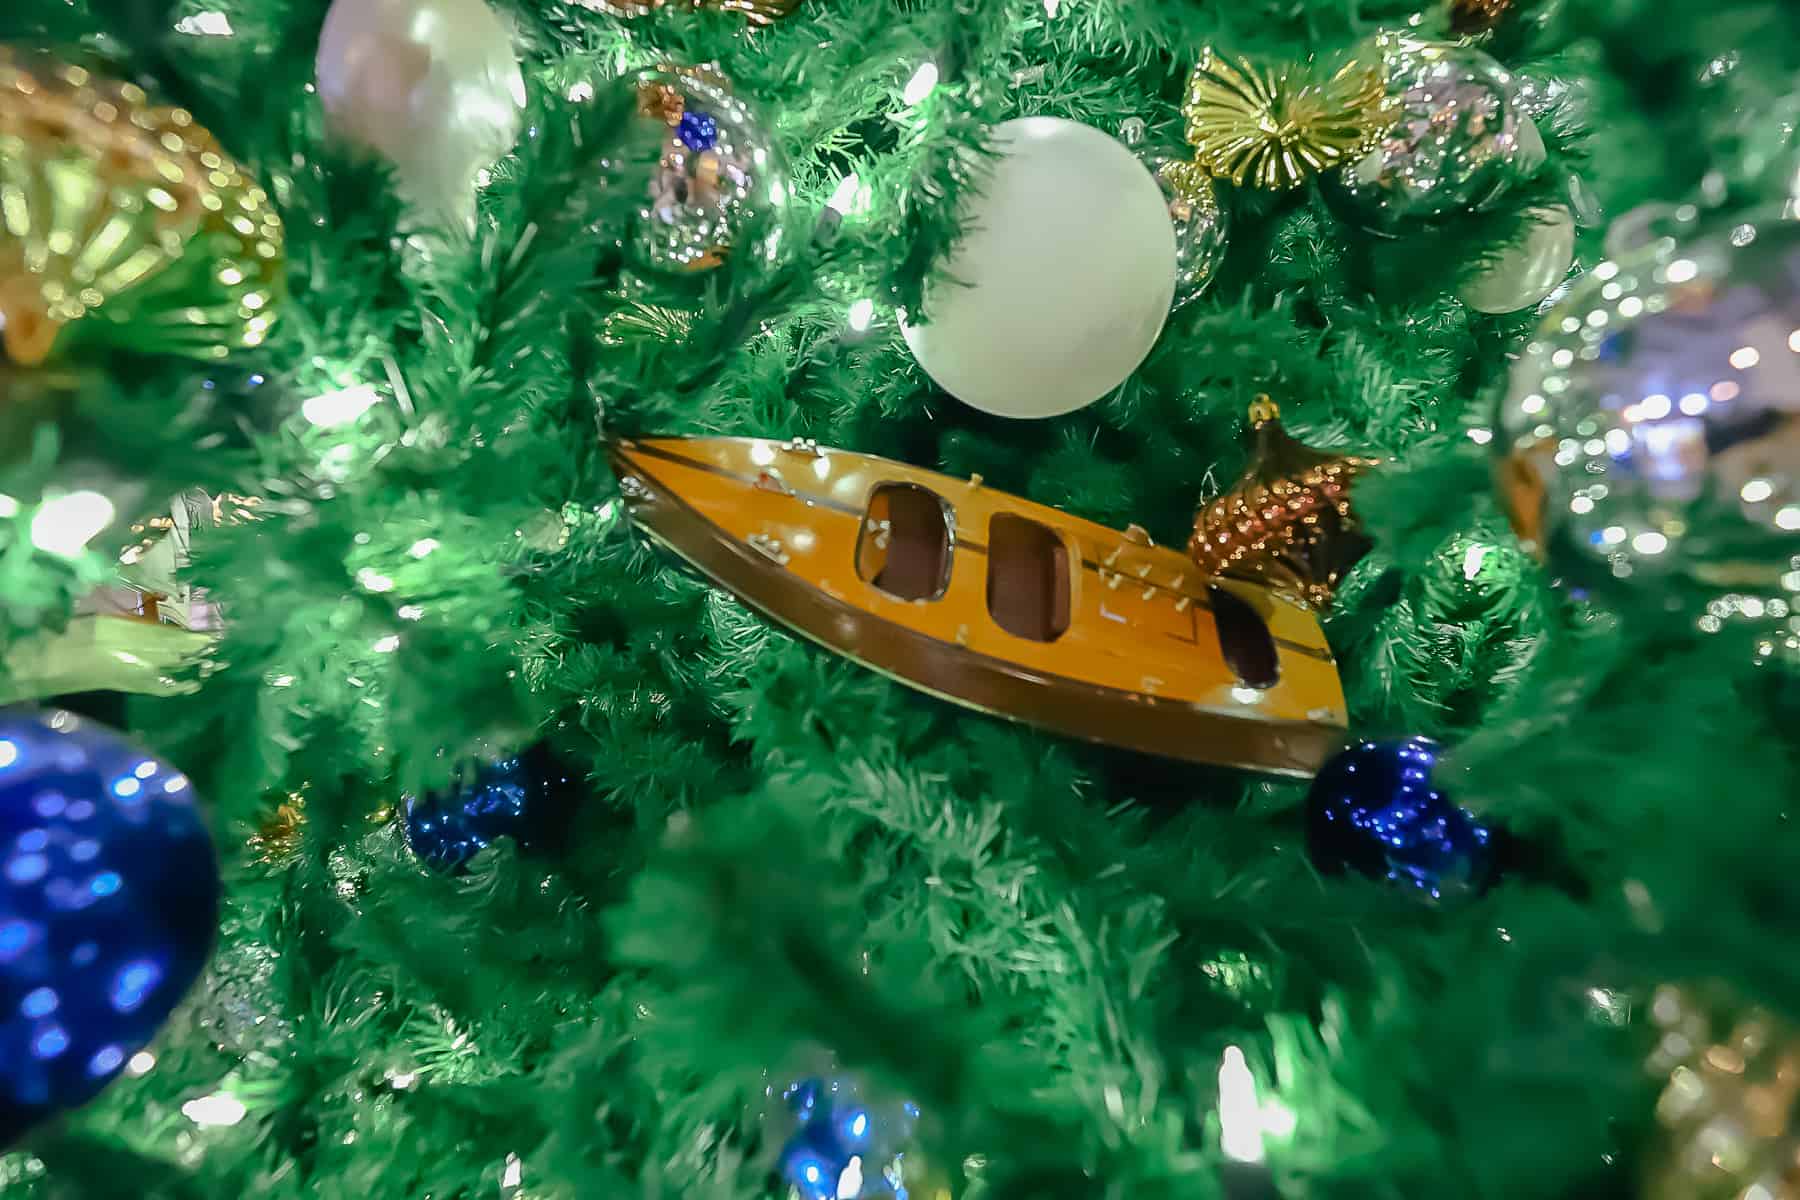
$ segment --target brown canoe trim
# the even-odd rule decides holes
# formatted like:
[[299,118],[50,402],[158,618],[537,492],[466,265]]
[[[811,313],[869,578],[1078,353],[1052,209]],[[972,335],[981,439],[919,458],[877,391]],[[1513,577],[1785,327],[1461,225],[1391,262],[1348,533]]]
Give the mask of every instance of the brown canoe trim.
[[[709,462],[680,455],[659,446],[648,445],[628,439],[619,439],[618,446],[633,453],[670,462],[748,486],[756,486],[757,477]],[[862,509],[845,504],[831,497],[818,495],[795,487],[782,478],[793,498],[807,504],[816,505],[861,520],[864,514]],[[1133,585],[1153,587],[1160,591],[1189,600],[1193,608],[1211,611],[1210,595],[1204,592],[1188,592],[1148,579],[1134,579]],[[1273,638],[1279,647],[1320,661],[1332,661],[1330,650],[1294,642],[1284,638]],[[958,532],[955,548],[986,556],[987,546]],[[1081,567],[1103,579],[1109,568],[1083,557]]]
[[1037,672],[923,635],[832,597],[772,563],[707,520],[656,477],[612,447],[609,451],[620,474],[638,476],[651,493],[628,503],[632,518],[647,534],[777,624],[894,681],[975,710],[1036,725],[1078,739],[1114,745],[1176,759],[1308,778],[1346,738],[1343,727],[1315,722],[1282,721],[1175,702]]

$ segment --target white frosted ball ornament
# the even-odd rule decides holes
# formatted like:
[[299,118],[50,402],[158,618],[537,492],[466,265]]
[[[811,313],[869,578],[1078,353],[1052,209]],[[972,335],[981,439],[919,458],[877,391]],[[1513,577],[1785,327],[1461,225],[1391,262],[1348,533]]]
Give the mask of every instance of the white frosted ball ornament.
[[322,26],[317,62],[317,89],[333,130],[391,162],[402,196],[435,219],[469,224],[474,218],[477,175],[511,150],[519,137],[526,94],[509,27],[481,0],[334,0]]
[[945,391],[978,410],[1009,417],[1040,418],[1069,413],[1104,397],[1126,380],[1148,354],[1166,321],[1176,286],[1177,245],[1166,199],[1152,174],[1127,147],[1097,129],[1066,119],[1035,117],[1004,122],[993,131],[997,158],[987,162],[978,186],[963,198],[965,233],[926,296],[927,323],[902,325],[905,339],[918,363]]

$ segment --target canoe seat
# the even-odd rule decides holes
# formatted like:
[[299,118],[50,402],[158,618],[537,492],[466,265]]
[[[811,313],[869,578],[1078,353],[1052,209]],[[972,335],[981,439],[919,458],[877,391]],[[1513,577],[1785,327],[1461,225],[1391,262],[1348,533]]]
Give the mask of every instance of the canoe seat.
[[989,528],[987,602],[990,614],[1000,627],[1015,636],[1041,642],[1053,642],[1069,628],[1071,608],[1071,588],[1068,550],[1062,538],[1045,525],[1016,515],[997,513],[992,516]]
[[911,601],[938,600],[948,587],[951,563],[951,517],[949,508],[935,492],[910,483],[883,483],[873,490],[858,543],[857,566],[859,577],[894,598]]
[[1215,629],[1222,658],[1244,686],[1256,689],[1268,689],[1279,681],[1280,661],[1274,639],[1264,619],[1248,602],[1222,587],[1210,585],[1209,592]]

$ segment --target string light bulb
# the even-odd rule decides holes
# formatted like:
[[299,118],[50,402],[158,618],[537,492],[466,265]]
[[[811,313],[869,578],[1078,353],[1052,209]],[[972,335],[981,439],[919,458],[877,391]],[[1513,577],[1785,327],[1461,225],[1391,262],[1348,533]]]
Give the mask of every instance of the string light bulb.
[[934,62],[928,60],[917,69],[906,84],[902,94],[902,100],[909,107],[917,106],[929,96],[939,82],[939,70]]

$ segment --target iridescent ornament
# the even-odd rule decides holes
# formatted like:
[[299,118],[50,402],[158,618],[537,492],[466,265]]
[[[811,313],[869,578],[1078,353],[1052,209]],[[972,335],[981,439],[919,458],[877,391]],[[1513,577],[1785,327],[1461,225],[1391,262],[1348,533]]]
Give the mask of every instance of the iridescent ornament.
[[65,711],[0,710],[0,1146],[40,1120],[83,1103],[99,1092],[152,1037],[206,964],[218,917],[220,886],[213,846],[196,809],[194,791],[185,775],[113,732]]
[[143,91],[130,83],[108,80],[48,55],[0,46],[0,342],[13,362],[36,366],[53,352],[86,344],[215,358],[263,341],[286,293],[283,230],[268,197],[184,109],[154,106]]
[[1490,881],[1494,871],[1490,832],[1434,785],[1440,747],[1428,738],[1360,742],[1328,761],[1312,783],[1307,799],[1307,834],[1310,857],[1317,868],[1328,875],[1350,871],[1414,889],[1433,900],[1478,894]]
[[1778,596],[1800,550],[1800,223],[1752,217],[1685,243],[1661,238],[1629,258],[1598,264],[1543,321],[1516,365],[1500,418],[1504,481],[1515,528],[1574,583],[1611,583],[1670,611],[1687,611],[1703,622],[1707,604],[1731,595],[1761,596],[1777,637],[1788,640],[1786,602]]
[[1326,178],[1326,198],[1357,223],[1378,234],[1395,235],[1409,225],[1425,224],[1480,208],[1494,201],[1514,182],[1535,172],[1547,155],[1535,125],[1519,111],[1512,98],[1512,76],[1491,57],[1470,48],[1391,37],[1379,40],[1389,79],[1388,124],[1385,134],[1366,152]]
[[[636,90],[638,122],[633,135],[656,139],[660,148],[627,244],[633,261],[639,268],[658,273],[688,274],[716,269],[735,253],[774,263],[783,243],[782,213],[791,194],[783,155],[748,103],[735,96],[717,68],[662,68],[638,73],[628,83]],[[607,165],[612,175],[622,177],[641,156],[629,152]]]
[[464,767],[449,788],[420,797],[408,794],[402,799],[403,829],[407,844],[422,862],[437,870],[454,873],[463,870],[469,860],[499,837],[509,837],[523,848],[547,848],[558,840],[581,792],[582,780],[564,765],[545,744],[541,743],[514,755]]
[[1181,110],[1187,119],[1186,137],[1194,150],[1193,160],[1203,171],[1236,184],[1280,191],[1295,188],[1316,173],[1353,160],[1372,146],[1389,124],[1382,69],[1371,57],[1351,57],[1334,68],[1313,61],[1266,67],[1220,55],[1209,47],[1204,49],[1188,83]]
[[860,1088],[844,1078],[808,1078],[784,1088],[780,1097],[793,1129],[779,1151],[775,1170],[788,1189],[791,1200],[909,1200],[904,1150],[919,1116],[917,1107],[909,1103],[873,1104],[863,1098]]
[[1469,307],[1485,314],[1507,314],[1538,304],[1567,278],[1575,255],[1575,220],[1569,208],[1558,204],[1531,209],[1531,222],[1521,241],[1502,250],[1499,257],[1459,284],[1457,294]]
[[1724,986],[1668,985],[1656,988],[1649,1010],[1659,1036],[1645,1063],[1650,1076],[1666,1082],[1655,1109],[1663,1133],[1661,1143],[1646,1157],[1644,1200],[1800,1200],[1800,1031],[1771,1011],[1743,1004]]
[[1314,450],[1285,432],[1278,405],[1263,395],[1249,409],[1256,444],[1249,464],[1233,487],[1198,513],[1187,550],[1204,574],[1243,578],[1267,584],[1280,593],[1322,609],[1327,607],[1342,576],[1365,554],[1372,544],[1361,532],[1351,507],[1350,489],[1357,474],[1379,463],[1379,459]]
[[321,31],[317,62],[318,95],[332,124],[345,138],[393,164],[399,190],[413,204],[436,219],[465,224],[473,221],[479,174],[512,150],[522,126],[526,92],[510,29],[483,0],[334,0]]
[[1213,180],[1193,162],[1164,161],[1157,167],[1156,176],[1167,200],[1176,240],[1176,285],[1172,307],[1178,310],[1200,296],[1211,283],[1227,251],[1228,215],[1220,203]]

